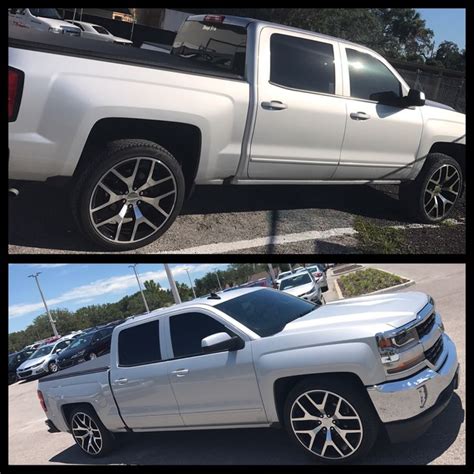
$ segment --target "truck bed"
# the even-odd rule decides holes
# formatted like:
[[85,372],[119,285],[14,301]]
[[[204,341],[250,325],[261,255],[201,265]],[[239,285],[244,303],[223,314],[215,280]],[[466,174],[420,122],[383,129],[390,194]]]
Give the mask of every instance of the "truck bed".
[[107,371],[110,367],[110,354],[106,354],[102,356],[97,358],[77,365],[60,371],[54,374],[49,375],[42,378],[41,381],[45,381],[45,382],[82,375]]
[[120,45],[102,41],[43,32],[31,29],[11,28],[9,32],[9,47],[91,59],[101,61],[106,61],[159,69],[165,69],[188,74],[206,75],[236,80],[244,80],[244,76],[231,72],[217,69],[205,63],[199,63],[188,59],[162,52]]

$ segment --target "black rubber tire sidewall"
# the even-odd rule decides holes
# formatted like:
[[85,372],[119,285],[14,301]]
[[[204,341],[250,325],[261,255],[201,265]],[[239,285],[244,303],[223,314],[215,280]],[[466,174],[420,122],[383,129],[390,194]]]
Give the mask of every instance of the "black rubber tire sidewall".
[[430,224],[435,224],[441,222],[446,219],[451,215],[455,208],[458,200],[462,193],[460,193],[454,204],[445,216],[439,219],[433,219],[428,216],[424,209],[424,193],[428,181],[436,169],[445,164],[449,164],[456,167],[461,178],[461,190],[463,187],[463,176],[461,168],[456,160],[447,155],[440,153],[432,153],[427,156],[427,161],[417,178],[412,182],[405,182],[400,185],[399,194],[400,201],[409,214],[418,222]]
[[51,365],[54,364],[55,364],[57,368],[56,372],[60,369],[59,368],[57,362],[50,362],[48,365],[48,369],[49,373],[56,373],[52,371],[51,369]]
[[[290,437],[297,446],[308,456],[314,461],[326,464],[345,464],[361,458],[368,454],[376,440],[380,425],[380,421],[375,411],[367,394],[363,392],[363,388],[359,385],[346,377],[334,376],[323,376],[325,375],[314,378],[310,377],[297,384],[289,393],[285,401],[283,411],[283,423]],[[330,391],[339,395],[346,399],[355,409],[358,413],[361,419],[363,427],[363,439],[357,451],[349,457],[338,460],[325,459],[317,455],[312,453],[302,445],[294,433],[291,426],[290,413],[291,407],[300,394],[310,390],[325,390]]]
[[102,439],[102,448],[100,452],[94,455],[83,450],[81,446],[78,444],[73,436],[74,441],[81,451],[83,453],[93,458],[98,458],[103,456],[109,453],[114,448],[115,442],[114,436],[112,434],[103,424],[96,414],[94,410],[89,406],[85,405],[80,405],[72,410],[70,414],[69,422],[71,426],[71,435],[72,433],[72,419],[75,414],[80,412],[86,414],[91,417],[96,424],[100,431]]
[[[181,211],[185,193],[185,183],[183,174],[179,163],[167,150],[153,142],[146,140],[129,139],[131,140],[118,140],[107,144],[105,148],[90,160],[90,164],[84,172],[78,177],[73,191],[72,200],[73,213],[79,226],[87,238],[102,249],[112,251],[122,251],[131,250],[145,246],[156,240],[167,231]],[[163,162],[173,173],[177,188],[177,195],[174,209],[167,221],[157,232],[147,238],[135,243],[117,244],[106,240],[94,229],[89,214],[89,203],[91,195],[98,180],[107,170],[121,162],[137,156],[156,158]]]

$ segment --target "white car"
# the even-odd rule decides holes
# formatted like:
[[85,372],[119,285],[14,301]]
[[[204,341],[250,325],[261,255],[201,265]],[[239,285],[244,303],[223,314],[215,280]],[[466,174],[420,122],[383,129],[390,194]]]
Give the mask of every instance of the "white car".
[[297,272],[306,271],[310,272],[315,280],[320,286],[323,292],[329,291],[328,290],[328,286],[326,274],[324,270],[321,265],[313,265],[302,268]]
[[291,271],[286,271],[284,272],[280,272],[277,277],[275,281],[278,286],[281,281],[282,279],[288,276],[292,275],[293,272]]
[[48,31],[57,34],[64,34],[72,36],[81,36],[81,29],[65,21],[56,8],[11,8],[9,11],[9,28],[17,28],[34,29],[42,31]]
[[321,303],[321,288],[310,272],[300,272],[296,274],[293,274],[281,280],[278,286],[279,290],[292,295],[303,298],[316,303]]
[[86,22],[73,20],[68,20],[68,22],[80,28],[82,32],[81,36],[85,38],[98,40],[101,41],[111,42],[124,45],[131,45],[134,43],[130,40],[115,36],[111,33],[105,28],[103,26]]

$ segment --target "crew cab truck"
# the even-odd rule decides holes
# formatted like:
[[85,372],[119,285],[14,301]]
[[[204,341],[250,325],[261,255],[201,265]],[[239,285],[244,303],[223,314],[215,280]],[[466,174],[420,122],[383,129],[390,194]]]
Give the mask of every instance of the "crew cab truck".
[[426,101],[423,93],[410,88],[388,61],[368,48],[325,35],[245,18],[206,15],[189,17],[179,31],[169,54],[136,48],[124,48],[83,38],[63,37],[32,31],[11,31],[9,41],[9,175],[12,180],[64,182],[71,179],[72,210],[85,234],[98,245],[113,251],[141,247],[162,235],[179,214],[185,196],[189,196],[194,185],[305,184],[354,184],[383,183],[400,185],[400,200],[420,222],[436,223],[449,216],[463,191],[465,174],[465,116],[442,104]]
[[443,324],[431,298],[424,293],[412,292],[361,297],[321,306],[270,288],[235,289],[128,319],[113,330],[110,356],[104,356],[39,380],[38,394],[51,431],[68,431],[84,452],[95,457],[106,454],[113,446],[114,438],[121,432],[284,426],[292,440],[315,459],[330,463],[350,461],[369,452],[379,432],[386,431],[393,441],[406,441],[420,435],[446,406],[458,384],[458,363],[455,346],[444,330]]

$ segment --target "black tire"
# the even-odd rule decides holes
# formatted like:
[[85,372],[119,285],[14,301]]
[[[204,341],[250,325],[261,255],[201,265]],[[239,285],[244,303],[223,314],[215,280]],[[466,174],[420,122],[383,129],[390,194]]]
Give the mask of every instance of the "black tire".
[[[327,464],[342,464],[351,462],[368,454],[376,440],[380,425],[379,419],[367,395],[359,384],[350,379],[336,375],[327,375],[314,378],[308,378],[299,383],[291,390],[286,399],[283,411],[284,425],[290,437],[312,460]],[[349,410],[354,410],[359,418],[358,424],[361,425],[362,433],[349,441],[355,444],[348,450],[349,443],[340,443],[343,438],[336,434],[331,436],[338,437],[338,444],[345,457],[331,459],[327,449],[323,452],[324,446],[318,454],[318,444],[324,442],[326,435],[323,427],[314,438],[313,446],[304,445],[305,435],[300,434],[300,439],[294,431],[291,416],[292,410],[300,410],[295,402],[300,396],[307,392],[312,392],[312,396],[322,395],[323,391],[330,392],[326,406],[331,410],[331,402],[337,400],[336,396],[341,397],[351,405],[347,405],[344,401],[342,405]],[[333,418],[323,417],[323,422],[314,421],[315,427],[329,421],[333,422]],[[301,429],[300,423],[309,423],[307,422],[296,421],[295,426]],[[344,420],[335,420],[341,428]],[[312,430],[313,426],[307,426],[305,430]],[[310,404],[309,409],[315,410]],[[355,450],[349,455],[351,449]],[[336,452],[333,447],[331,452]],[[348,453],[343,452],[346,448]],[[321,454],[325,454],[324,458]],[[306,442],[309,442],[307,437]]]
[[[440,153],[432,153],[427,156],[425,165],[415,180],[411,182],[406,182],[401,184],[399,190],[399,200],[412,218],[419,222],[431,224],[443,221],[451,215],[459,198],[462,194],[463,186],[463,176],[461,168],[456,160],[447,155]],[[436,217],[436,209],[429,209],[442,202],[439,196],[434,197],[435,201],[431,202],[431,194],[428,194],[427,187],[430,191],[433,185],[430,181],[443,166],[443,169],[456,170],[457,174],[451,180],[447,180],[446,184],[446,188],[450,187],[456,178],[459,177],[458,185],[455,188],[457,192],[448,191],[444,190],[453,201],[452,205],[441,206],[447,210]],[[446,189],[441,186],[441,190]],[[434,190],[438,191],[435,186]]]
[[56,373],[59,369],[59,367],[56,361],[51,361],[48,365],[48,372],[51,373]]
[[[122,251],[134,249],[144,246],[158,239],[172,224],[181,210],[185,193],[185,182],[181,167],[177,161],[166,149],[151,141],[138,139],[124,139],[107,143],[103,149],[88,152],[93,155],[87,162],[87,167],[81,171],[75,183],[72,195],[72,211],[78,225],[88,239],[101,248],[111,251]],[[110,240],[95,228],[89,211],[89,207],[96,186],[103,176],[110,170],[121,163],[138,157],[159,160],[174,179],[176,194],[173,206],[170,210],[169,215],[159,228],[147,237],[136,241],[115,242]]]
[[[110,452],[114,447],[115,443],[115,439],[112,433],[105,427],[92,408],[86,405],[78,405],[70,413],[69,423],[74,441],[84,453],[94,458],[98,458],[103,456]],[[91,445],[90,451],[89,451],[82,446],[80,438],[76,438],[76,434],[83,437],[82,432],[86,433],[86,430],[82,431],[75,431],[73,426],[81,426],[83,418],[86,420],[86,427],[88,422],[87,416],[94,422],[91,426],[96,427],[93,432],[95,437],[100,432],[101,443]],[[88,447],[88,437],[84,441],[86,448]],[[92,449],[96,449],[97,446],[98,448],[97,452],[92,452]],[[79,417],[76,425],[75,423],[75,417]]]

